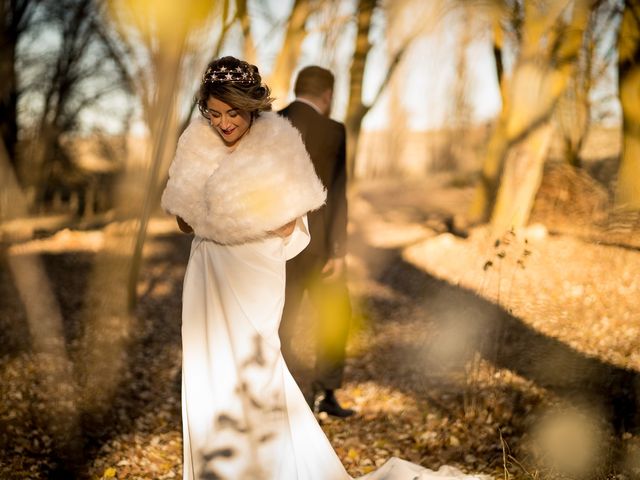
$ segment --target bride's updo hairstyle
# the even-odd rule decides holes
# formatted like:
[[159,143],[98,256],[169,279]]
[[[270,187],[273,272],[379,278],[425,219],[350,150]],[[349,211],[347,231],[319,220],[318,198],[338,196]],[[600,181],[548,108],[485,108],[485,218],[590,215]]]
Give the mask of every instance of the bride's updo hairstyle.
[[207,103],[210,97],[214,97],[236,109],[249,112],[254,119],[263,111],[270,111],[273,99],[270,95],[270,89],[262,83],[262,79],[256,66],[231,56],[225,56],[210,62],[203,76],[197,98],[198,107],[203,117],[208,118]]

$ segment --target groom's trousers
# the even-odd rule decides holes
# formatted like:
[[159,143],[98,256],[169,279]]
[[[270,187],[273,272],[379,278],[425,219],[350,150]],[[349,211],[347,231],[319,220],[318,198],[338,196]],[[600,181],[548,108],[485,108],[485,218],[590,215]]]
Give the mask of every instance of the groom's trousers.
[[[302,322],[315,330],[315,367],[312,384],[315,390],[333,390],[341,387],[345,363],[346,347],[351,317],[351,308],[345,276],[330,281],[324,278],[321,272],[325,262],[321,257],[304,251],[301,254],[288,261],[286,267],[286,279],[285,302],[282,319],[279,330],[284,358],[289,366],[294,367],[297,360],[292,348],[299,319],[301,303],[306,291],[313,308],[314,322]],[[300,385],[304,392],[308,386]]]

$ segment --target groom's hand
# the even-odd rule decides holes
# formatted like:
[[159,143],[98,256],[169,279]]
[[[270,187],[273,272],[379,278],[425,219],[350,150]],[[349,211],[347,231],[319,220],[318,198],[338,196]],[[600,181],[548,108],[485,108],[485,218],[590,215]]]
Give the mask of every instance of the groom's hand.
[[333,281],[337,280],[343,276],[346,272],[346,264],[345,257],[335,257],[329,259],[326,263],[321,272],[324,280],[329,281]]

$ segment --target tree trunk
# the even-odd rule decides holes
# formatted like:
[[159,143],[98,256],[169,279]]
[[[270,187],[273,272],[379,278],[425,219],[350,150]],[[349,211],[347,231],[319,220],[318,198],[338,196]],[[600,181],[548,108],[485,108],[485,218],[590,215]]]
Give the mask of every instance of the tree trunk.
[[499,184],[499,179],[502,172],[504,159],[508,151],[510,143],[506,131],[506,124],[508,112],[503,105],[503,109],[492,132],[484,157],[480,178],[474,192],[469,211],[468,216],[470,224],[476,224],[486,222],[490,217]]
[[580,152],[591,127],[591,104],[590,95],[593,87],[603,76],[607,62],[603,61],[597,62],[600,55],[597,50],[604,29],[610,21],[612,14],[606,9],[601,9],[603,1],[597,0],[592,10],[584,36],[576,70],[559,102],[556,119],[563,139],[563,156],[566,163],[574,167],[581,167]]
[[506,161],[502,180],[500,184],[495,205],[492,214],[491,222],[494,228],[498,231],[524,227],[528,220],[536,194],[542,179],[543,166],[548,152],[553,130],[549,122],[537,129],[520,142],[510,149]]
[[357,12],[357,31],[354,52],[350,69],[349,98],[347,107],[345,123],[348,137],[347,154],[347,178],[353,178],[358,142],[362,121],[370,107],[364,105],[362,99],[364,72],[368,54],[372,46],[369,40],[369,35],[373,11],[377,4],[376,0],[359,0]]
[[346,156],[347,174],[347,178],[350,180],[354,178],[355,166],[355,160],[357,152],[362,123],[362,121],[368,110],[364,105],[361,105],[361,110],[354,112],[349,116],[348,114],[345,125],[347,140],[347,152]]
[[0,139],[0,223],[27,215],[27,199],[20,186],[15,175],[15,171],[11,163],[3,143]]
[[581,168],[581,162],[579,154],[581,148],[582,142],[582,138],[578,144],[574,144],[569,138],[565,138],[563,142],[563,156],[565,163],[575,168]]
[[[501,181],[495,206],[492,210],[491,223],[496,229],[519,228],[527,224],[531,210],[542,176],[543,168],[552,134],[552,129],[548,121],[554,110],[558,100],[565,91],[574,74],[579,52],[583,44],[583,35],[588,23],[591,2],[586,0],[575,2],[572,17],[564,28],[549,31],[549,39],[557,45],[549,50],[554,53],[547,58],[547,65],[554,67],[549,71],[531,72],[531,64],[523,63],[518,78],[514,77],[513,86],[516,91],[507,128],[507,137],[519,142],[515,152],[509,159],[509,167],[501,177]],[[526,97],[532,93],[527,91],[532,85],[532,75],[540,75],[540,95],[537,104],[543,106],[542,111],[522,122],[519,118],[530,100]],[[525,30],[526,34],[523,38],[535,39],[535,36]],[[534,46],[533,42],[526,45],[525,53]]]
[[15,168],[17,164],[16,151],[18,132],[17,112],[18,92],[17,78],[15,68],[16,50],[20,32],[17,24],[20,20],[15,2],[8,0],[0,0],[0,37],[0,86],[0,137],[3,141],[5,150],[8,156],[9,161]]
[[290,82],[297,65],[300,55],[302,44],[307,34],[305,27],[306,22],[313,10],[310,0],[295,0],[288,21],[283,46],[277,58],[273,73],[270,75],[268,83],[271,89],[272,96],[276,99],[275,103],[277,108],[284,107],[289,92]]
[[244,44],[243,50],[244,60],[252,64],[256,64],[257,57],[256,50],[251,28],[251,23],[248,11],[247,0],[236,0],[236,15],[239,21],[241,27]]
[[[527,11],[522,28],[522,43],[512,78],[509,82],[502,110],[486,151],[481,176],[469,212],[470,223],[478,223],[490,220],[495,225],[511,224],[514,220],[503,206],[496,206],[496,199],[500,183],[513,181],[503,176],[505,162],[510,146],[523,143],[532,134],[531,144],[525,150],[542,151],[544,128],[575,70],[576,59],[582,43],[582,37],[588,21],[590,1],[581,0],[574,3],[571,20],[563,26],[558,21],[567,3],[559,2],[549,4],[553,11],[544,10],[533,4],[526,4]],[[525,190],[532,198],[524,199],[524,192],[511,200],[504,197],[514,190],[506,186],[500,204],[519,202],[514,207],[519,213],[528,212],[536,192],[532,189]],[[541,173],[542,163],[536,154],[523,155],[523,162],[532,162],[529,166],[523,168],[533,176],[531,185],[536,185],[539,180],[535,180]],[[515,175],[520,169],[510,168],[509,175]],[[527,218],[518,218],[518,224],[526,224]],[[547,45],[546,49],[540,48],[543,43]]]
[[494,15],[492,26],[493,34],[493,54],[496,67],[496,76],[501,96],[503,106],[506,102],[504,75],[503,50],[504,48],[504,33],[500,21],[499,15]]
[[485,153],[479,181],[474,192],[468,214],[470,223],[475,224],[484,222],[489,219],[496,194],[504,156],[508,150],[509,141],[506,135],[506,124],[509,112],[507,89],[502,58],[504,42],[504,33],[500,21],[500,15],[498,11],[493,20],[492,28],[493,38],[493,51],[496,68],[496,78],[500,92],[502,105],[501,112],[492,131]]
[[589,94],[590,87],[584,78],[579,78],[589,73],[584,72],[577,72],[575,77],[571,79],[568,87],[560,99],[558,106],[558,111],[559,115],[556,118],[560,127],[563,144],[563,156],[566,163],[574,167],[581,167],[580,152],[583,144],[589,130],[590,122],[590,105]]
[[627,1],[620,29],[618,42],[619,60],[618,66],[619,78],[619,94],[623,117],[622,150],[618,173],[615,200],[616,206],[632,209],[640,209],[640,26],[639,22],[640,8],[635,2]]

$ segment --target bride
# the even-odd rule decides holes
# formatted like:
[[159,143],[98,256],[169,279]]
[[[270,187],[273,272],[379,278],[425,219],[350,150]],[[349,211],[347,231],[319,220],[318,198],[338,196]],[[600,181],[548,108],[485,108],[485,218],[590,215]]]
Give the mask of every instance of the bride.
[[[349,476],[328,441],[283,360],[278,333],[285,293],[285,262],[302,251],[310,240],[305,214],[320,207],[325,201],[325,189],[316,175],[297,130],[271,110],[270,90],[262,84],[258,68],[230,56],[211,61],[202,79],[197,102],[202,116],[194,120],[181,136],[162,198],[162,208],[176,216],[181,231],[194,234],[183,286],[182,334],[183,350],[182,399],[184,457],[183,479],[350,480]],[[474,479],[446,466],[435,472],[394,457],[378,470],[361,478],[371,480]]]

